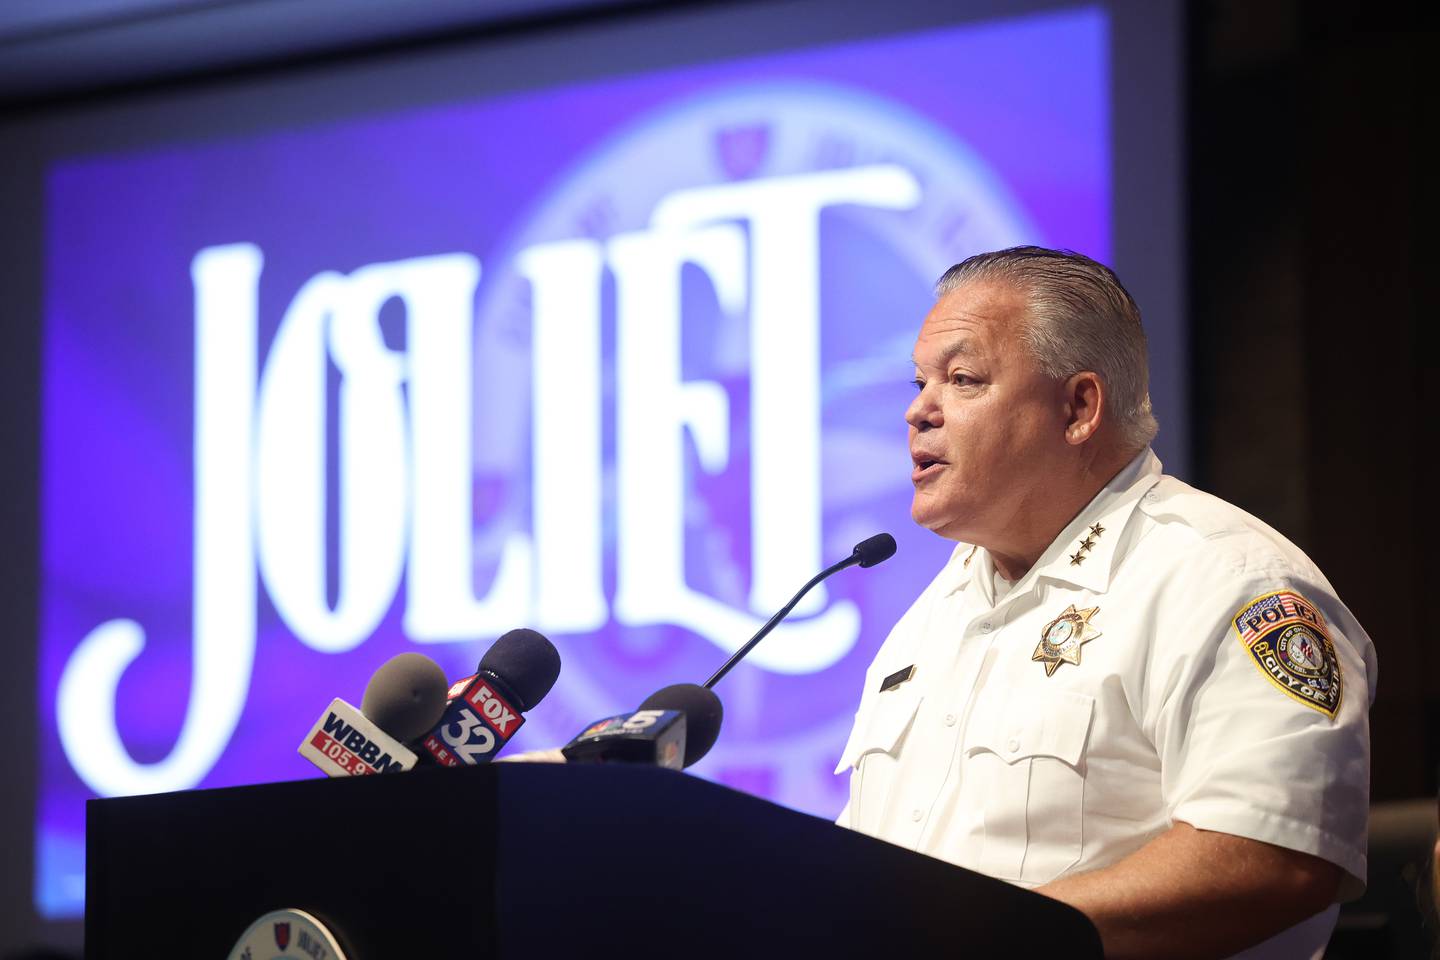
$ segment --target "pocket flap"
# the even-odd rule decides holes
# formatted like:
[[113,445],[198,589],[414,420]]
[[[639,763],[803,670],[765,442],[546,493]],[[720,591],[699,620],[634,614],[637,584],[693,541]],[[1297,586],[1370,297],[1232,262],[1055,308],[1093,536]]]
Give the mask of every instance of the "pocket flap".
[[1057,758],[1073,767],[1079,766],[1084,753],[1094,709],[1094,697],[1070,691],[1058,690],[1041,697],[1018,698],[1009,706],[1002,722],[993,726],[991,730],[978,733],[967,748],[967,754],[987,749],[1009,763],[1026,758],[1041,756]]
[[899,692],[878,693],[871,708],[869,718],[863,721],[859,717],[834,771],[838,774],[856,765],[865,754],[877,752],[893,753],[914,718],[923,697]]

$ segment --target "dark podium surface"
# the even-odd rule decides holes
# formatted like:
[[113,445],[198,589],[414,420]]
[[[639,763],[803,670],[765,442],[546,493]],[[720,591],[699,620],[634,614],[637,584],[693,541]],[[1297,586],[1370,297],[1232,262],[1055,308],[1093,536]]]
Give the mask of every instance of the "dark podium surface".
[[484,767],[336,780],[318,780],[92,801],[88,804],[86,956],[95,960],[156,955],[222,959],[251,922],[269,910],[293,906],[314,913],[336,933],[350,960],[582,956],[780,956],[809,950],[836,955],[1001,957],[1049,954],[1076,960],[1101,956],[1098,936],[1083,915],[1058,902],[681,773],[648,767],[499,764]]

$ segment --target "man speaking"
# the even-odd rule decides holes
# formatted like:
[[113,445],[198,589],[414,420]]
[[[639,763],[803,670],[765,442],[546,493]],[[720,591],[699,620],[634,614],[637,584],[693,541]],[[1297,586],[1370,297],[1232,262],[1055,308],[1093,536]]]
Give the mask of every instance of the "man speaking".
[[915,522],[958,544],[949,561],[893,629],[867,672],[861,705],[837,772],[850,771],[850,797],[839,824],[1066,901],[1093,919],[1110,957],[1319,957],[1333,928],[1339,902],[1364,887],[1369,770],[1368,717],[1377,672],[1372,643],[1313,562],[1275,531],[1238,509],[1166,475],[1148,445],[1158,429],[1150,409],[1145,338],[1136,304],[1109,268],[1078,254],[1023,247],[975,256],[945,272],[914,346],[915,397],[908,410]]

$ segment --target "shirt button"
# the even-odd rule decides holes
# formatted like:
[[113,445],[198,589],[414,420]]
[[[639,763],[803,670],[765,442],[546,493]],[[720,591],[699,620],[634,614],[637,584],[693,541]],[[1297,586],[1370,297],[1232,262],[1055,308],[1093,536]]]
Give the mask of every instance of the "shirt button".
[[980,627],[981,632],[988,633],[992,631],[993,627],[991,622],[987,621],[982,623]]
[[944,716],[944,724],[947,726],[953,726],[957,723],[957,718],[955,714],[951,713]]
[[1019,750],[1020,744],[1018,740],[1019,739],[1011,738],[1006,745],[1008,751],[1013,753]]
[[922,819],[923,813],[921,809],[917,808],[911,811],[911,817],[912,821],[918,822]]

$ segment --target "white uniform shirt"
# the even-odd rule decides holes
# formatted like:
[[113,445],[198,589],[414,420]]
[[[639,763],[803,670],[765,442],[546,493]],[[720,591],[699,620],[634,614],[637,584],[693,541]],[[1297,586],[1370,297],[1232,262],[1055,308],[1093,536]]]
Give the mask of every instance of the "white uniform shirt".
[[[1343,867],[1342,897],[1356,896],[1365,884],[1369,770],[1368,713],[1376,677],[1372,643],[1314,564],[1280,535],[1243,511],[1162,474],[1159,460],[1148,449],[1117,475],[1060,535],[1030,571],[997,599],[995,570],[985,550],[963,544],[890,633],[869,669],[856,722],[836,772],[851,771],[850,800],[839,823],[885,840],[1027,888],[1115,863],[1179,821],[1316,855]],[[1241,955],[1248,958],[1318,956],[1329,936],[1338,908],[1334,907]]]

